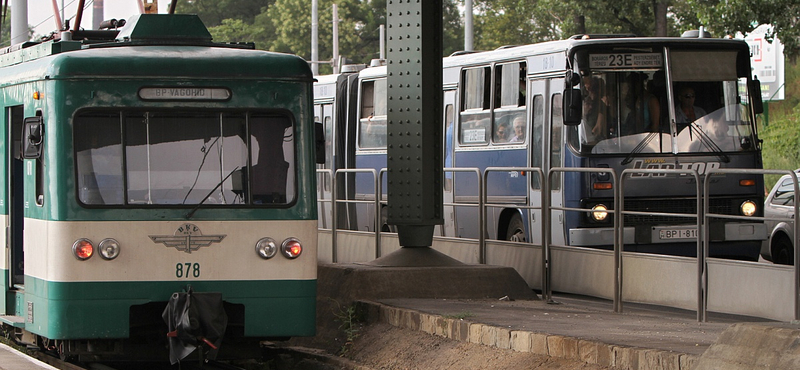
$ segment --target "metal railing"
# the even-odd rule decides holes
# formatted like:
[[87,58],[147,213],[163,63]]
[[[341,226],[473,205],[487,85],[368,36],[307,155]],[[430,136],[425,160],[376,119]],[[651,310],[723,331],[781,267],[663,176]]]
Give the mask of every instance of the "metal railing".
[[[705,201],[703,206],[704,224],[708,225],[711,218],[728,219],[734,219],[783,221],[793,223],[793,245],[794,251],[793,255],[794,259],[793,265],[794,269],[794,320],[800,320],[800,255],[798,252],[797,244],[800,233],[800,223],[794,222],[794,218],[772,218],[753,216],[749,217],[710,213],[709,194],[709,182],[713,175],[718,174],[757,174],[764,175],[768,174],[783,175],[789,175],[793,180],[793,188],[795,197],[800,194],[800,190],[798,182],[798,174],[792,171],[780,170],[730,169],[714,169],[708,171],[705,176],[704,183],[704,197]],[[707,317],[707,305],[708,281],[706,277],[700,285],[703,295],[701,298],[703,303],[702,310],[702,319],[698,318],[701,321],[706,321]],[[708,258],[708,248],[706,248],[705,253],[703,257],[704,261],[703,268],[704,276],[707,275],[707,265],[705,262]],[[800,207],[800,203],[795,200],[793,203],[794,210],[793,214],[797,215]],[[704,241],[705,245],[709,245],[710,241],[708,233],[704,233]],[[759,204],[756,206],[763,206],[763,204]],[[767,233],[772,232],[767,229]]]
[[[696,220],[697,234],[696,240],[698,272],[697,277],[698,290],[697,315],[698,321],[702,321],[701,316],[702,308],[705,307],[701,289],[705,276],[704,261],[701,256],[703,255],[703,246],[701,235],[707,234],[707,230],[702,223],[702,219],[697,211],[702,209],[702,203],[699,173],[695,170],[667,169],[624,169],[618,180],[619,188],[615,196],[615,203],[619,204],[617,208],[619,209],[618,215],[623,218],[619,223],[619,228],[615,227],[615,234],[619,238],[615,244],[615,260],[618,246],[621,250],[624,245],[623,239],[624,235],[620,230],[624,230],[624,214],[651,214],[673,217],[693,218]],[[696,188],[695,196],[696,202],[695,213],[680,213],[652,212],[624,211],[624,202],[619,200],[624,198],[624,180],[626,176],[631,174],[661,174],[690,175],[694,177]],[[619,297],[619,312],[622,312],[622,294],[621,286],[619,291],[615,293],[615,302]],[[619,279],[622,280],[622,268],[621,257],[619,257]],[[615,303],[615,312],[617,306]]]
[[[482,171],[477,168],[445,168],[444,172],[467,172],[476,174],[478,185],[478,202],[454,202],[443,204],[448,207],[479,207],[479,264],[486,264],[487,208],[500,207],[542,211],[541,233],[542,237],[542,298],[547,301],[552,300],[551,263],[551,246],[567,247],[552,244],[552,211],[589,212],[593,209],[558,206],[552,206],[552,195],[551,182],[557,173],[575,172],[584,173],[608,173],[614,192],[613,209],[606,211],[614,217],[613,257],[614,265],[614,284],[613,303],[615,312],[623,312],[623,280],[624,274],[622,254],[624,243],[625,215],[654,215],[692,219],[696,219],[697,235],[697,320],[703,322],[707,320],[708,276],[709,219],[718,218],[785,221],[794,223],[794,241],[800,236],[800,224],[789,218],[770,218],[754,216],[749,217],[710,213],[710,180],[713,175],[726,174],[795,174],[791,171],[777,170],[714,169],[701,176],[696,170],[666,169],[627,169],[618,174],[611,168],[554,168],[549,170],[545,178],[541,169],[533,167],[489,167]],[[693,177],[696,185],[696,210],[703,211],[692,213],[644,212],[624,209],[625,189],[625,180],[635,174],[683,175]],[[381,229],[381,204],[386,204],[382,191],[382,177],[386,169],[378,170],[370,169],[339,169],[331,176],[330,170],[317,170],[318,173],[327,173],[330,179],[332,199],[319,201],[332,203],[332,262],[337,263],[337,216],[336,203],[369,203],[375,206],[375,258],[380,257]],[[487,187],[489,172],[526,171],[538,175],[541,182],[542,206],[532,206],[529,193],[525,205],[513,203],[489,203]],[[343,173],[371,173],[373,177],[374,200],[337,199],[336,184],[338,176]],[[795,319],[800,321],[800,254],[794,244],[794,293]],[[793,176],[795,194],[800,194],[797,176]],[[794,202],[794,214],[798,213],[800,202]],[[528,180],[528,192],[531,184]]]
[[[552,244],[551,229],[552,231],[551,216],[553,210],[585,212],[591,212],[591,209],[568,207],[556,207],[552,206],[552,196],[551,185],[554,174],[567,172],[590,173],[607,173],[611,175],[612,184],[613,190],[617,188],[618,179],[614,170],[609,168],[553,168],[548,171],[547,177],[543,184],[543,206],[547,211],[548,217],[543,217],[543,227],[544,231],[543,238],[543,254],[547,257],[543,262],[543,283],[542,291],[543,299],[552,300],[552,285],[550,279],[550,249]],[[621,261],[622,240],[619,236],[620,232],[619,193],[615,190],[614,197],[614,204],[612,212],[614,213],[614,281],[614,297],[613,299],[615,312],[622,312],[622,259]]]

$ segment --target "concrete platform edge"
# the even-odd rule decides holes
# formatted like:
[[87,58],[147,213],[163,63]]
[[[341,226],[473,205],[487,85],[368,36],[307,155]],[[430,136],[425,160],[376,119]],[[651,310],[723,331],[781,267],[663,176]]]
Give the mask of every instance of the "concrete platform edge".
[[624,370],[693,370],[699,359],[697,355],[645,348],[622,346],[564,336],[517,330],[492,326],[461,319],[440,316],[403,308],[399,308],[372,301],[360,300],[359,304],[363,305],[370,321],[384,323],[400,328],[419,331],[453,340],[484,345],[491,347],[573,360]]

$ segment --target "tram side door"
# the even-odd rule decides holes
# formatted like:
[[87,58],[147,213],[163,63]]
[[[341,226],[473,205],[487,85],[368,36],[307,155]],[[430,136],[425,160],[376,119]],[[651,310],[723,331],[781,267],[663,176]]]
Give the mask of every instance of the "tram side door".
[[[444,97],[443,138],[444,142],[442,147],[444,151],[444,168],[454,167],[453,159],[454,157],[454,122],[456,89],[444,91]],[[454,237],[456,236],[456,214],[454,206],[447,204],[452,204],[454,200],[453,187],[453,179],[455,176],[453,172],[444,172],[443,207],[444,223],[435,235]]]
[[12,139],[6,147],[8,186],[7,192],[8,196],[7,203],[8,215],[6,223],[7,240],[10,250],[10,277],[12,286],[20,286],[24,284],[24,250],[23,246],[24,214],[24,163],[20,154],[21,136],[24,118],[24,109],[22,105],[8,108],[7,115],[9,122],[7,136]]

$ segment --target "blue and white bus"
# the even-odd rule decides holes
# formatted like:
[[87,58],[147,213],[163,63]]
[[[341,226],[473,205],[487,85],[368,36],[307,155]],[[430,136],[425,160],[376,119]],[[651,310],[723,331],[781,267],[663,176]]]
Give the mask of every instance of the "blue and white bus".
[[[443,129],[445,168],[477,169],[485,178],[487,208],[484,228],[478,227],[479,208],[449,205],[479,203],[478,177],[474,173],[445,171],[445,222],[436,235],[478,239],[482,228],[487,238],[542,244],[542,222],[549,224],[552,245],[612,249],[614,242],[614,223],[610,213],[619,184],[615,181],[624,170],[694,170],[700,177],[716,169],[761,169],[762,163],[755,118],[761,99],[751,75],[749,48],[743,40],[688,37],[651,38],[580,35],[566,40],[455,55],[443,59]],[[692,175],[641,171],[624,179],[624,210],[623,231],[624,250],[686,256],[696,255],[697,219],[673,215],[702,213],[698,208],[698,183]],[[717,174],[710,181],[709,212],[735,216],[731,219],[710,219],[710,256],[756,260],[765,231],[762,221],[746,218],[762,215],[764,181],[761,175]],[[349,159],[336,162],[337,168],[371,168],[378,172],[385,166],[385,110],[379,108],[386,96],[386,67],[366,68],[347,78],[348,102],[336,105],[348,119],[335,123],[345,145],[335,148],[335,155]],[[349,199],[374,199],[373,185],[351,179]],[[353,210],[358,217],[344,227],[364,231],[374,231],[373,214]],[[550,210],[542,213],[543,191],[551,194]],[[552,179],[548,184],[530,168],[538,168]],[[579,172],[588,169],[606,169],[610,172]],[[569,209],[594,209],[596,212],[573,212]],[[379,227],[390,229],[382,220]]]

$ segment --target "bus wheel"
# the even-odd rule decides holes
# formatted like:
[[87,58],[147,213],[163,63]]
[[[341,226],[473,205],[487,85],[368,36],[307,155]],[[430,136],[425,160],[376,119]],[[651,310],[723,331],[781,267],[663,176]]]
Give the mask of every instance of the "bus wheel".
[[381,218],[380,222],[381,226],[381,232],[388,232],[397,233],[397,227],[394,225],[389,225],[388,222],[388,207],[382,207],[381,210]]
[[784,235],[780,235],[774,242],[772,249],[772,259],[775,264],[789,265],[793,265],[794,260],[792,243],[788,237]]
[[506,240],[510,241],[519,242],[526,242],[524,231],[524,224],[520,215],[518,214],[514,214],[508,224],[506,235]]

